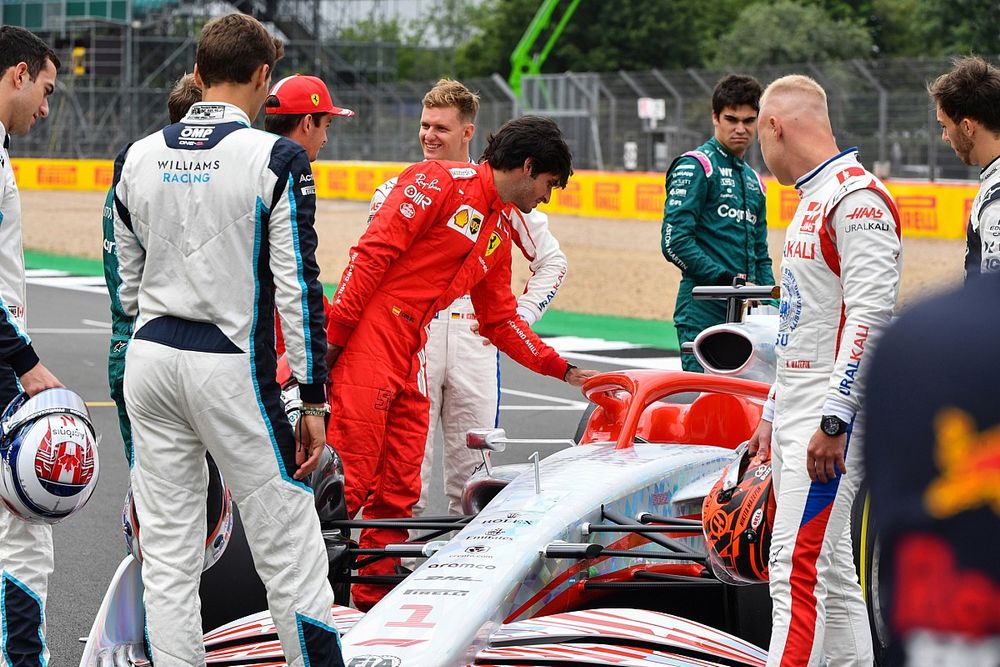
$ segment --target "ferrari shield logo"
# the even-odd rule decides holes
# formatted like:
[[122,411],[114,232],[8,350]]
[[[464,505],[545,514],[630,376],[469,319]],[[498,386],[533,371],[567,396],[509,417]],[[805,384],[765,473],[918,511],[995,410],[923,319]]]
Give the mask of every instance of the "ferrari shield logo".
[[495,231],[492,232],[488,242],[487,249],[485,255],[489,256],[501,245],[502,241],[500,234]]
[[320,101],[320,96],[316,93],[312,93],[314,94],[311,94],[310,98],[314,106],[318,106]]

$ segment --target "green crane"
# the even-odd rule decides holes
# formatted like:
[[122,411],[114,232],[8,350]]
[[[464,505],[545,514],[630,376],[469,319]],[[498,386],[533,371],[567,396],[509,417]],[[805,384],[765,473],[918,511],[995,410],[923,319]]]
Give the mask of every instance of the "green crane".
[[581,0],[571,0],[540,52],[532,54],[531,50],[551,21],[560,0],[543,0],[529,25],[511,54],[510,59],[512,67],[508,81],[518,99],[522,97],[522,77],[526,75],[537,75],[552,49],[575,11]]

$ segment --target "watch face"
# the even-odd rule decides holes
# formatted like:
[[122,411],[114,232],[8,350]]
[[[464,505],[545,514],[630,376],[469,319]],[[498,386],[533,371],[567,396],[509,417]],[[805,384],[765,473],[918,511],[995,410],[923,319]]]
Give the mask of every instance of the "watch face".
[[841,434],[845,430],[842,425],[843,424],[841,420],[834,416],[824,416],[821,421],[821,430],[826,434],[830,436],[836,436]]

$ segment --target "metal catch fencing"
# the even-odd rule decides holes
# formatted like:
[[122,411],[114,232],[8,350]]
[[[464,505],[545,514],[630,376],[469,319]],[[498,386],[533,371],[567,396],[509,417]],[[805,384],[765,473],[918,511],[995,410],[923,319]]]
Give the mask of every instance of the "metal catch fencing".
[[[482,98],[472,156],[479,156],[490,133],[512,117],[532,113],[554,117],[561,125],[573,150],[575,167],[587,169],[663,171],[674,157],[711,137],[711,90],[725,72],[689,69],[607,73],[558,73],[525,78],[523,95],[519,99],[500,76],[464,80]],[[864,163],[893,178],[975,179],[975,170],[962,164],[943,141],[925,85],[952,66],[949,58],[927,59],[861,60],[764,68],[747,71],[765,84],[782,75],[799,72],[813,77],[826,88],[834,130],[840,147],[859,146]],[[195,38],[138,37],[123,58],[120,74],[103,85],[67,74],[60,77],[49,118],[38,124],[32,134],[16,141],[14,155],[58,157],[112,157],[126,144],[167,124],[166,97],[173,82],[193,65]],[[367,83],[360,80],[345,82],[333,66],[327,77],[335,101],[358,112],[353,120],[336,119],[320,159],[414,161],[422,158],[417,136],[422,97],[433,81]],[[323,51],[316,43],[304,41],[286,44],[286,57],[278,64],[276,77],[296,72],[324,74]],[[639,118],[639,99],[658,100],[661,118]],[[748,157],[755,168],[765,169],[756,145]]]

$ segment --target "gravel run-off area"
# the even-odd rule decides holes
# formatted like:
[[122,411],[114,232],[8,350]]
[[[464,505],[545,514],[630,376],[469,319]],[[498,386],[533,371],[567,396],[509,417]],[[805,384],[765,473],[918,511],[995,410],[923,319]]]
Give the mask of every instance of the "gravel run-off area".
[[[660,320],[670,320],[681,272],[663,258],[659,243],[660,226],[659,222],[590,218],[558,215],[550,216],[550,225],[568,258],[570,269],[566,282],[553,303],[553,308],[565,311]],[[102,252],[101,216],[105,194],[55,191],[22,191],[24,247],[29,250],[98,259]],[[900,310],[927,296],[958,284],[962,278],[964,243],[958,240],[903,238],[903,276],[899,306]],[[323,282],[336,283],[346,263],[348,250],[363,232],[368,208],[363,202],[320,200],[317,208],[318,256]],[[516,252],[514,259],[514,289],[517,294],[529,274],[527,262]],[[770,251],[777,270],[784,229],[772,229],[769,234]]]

